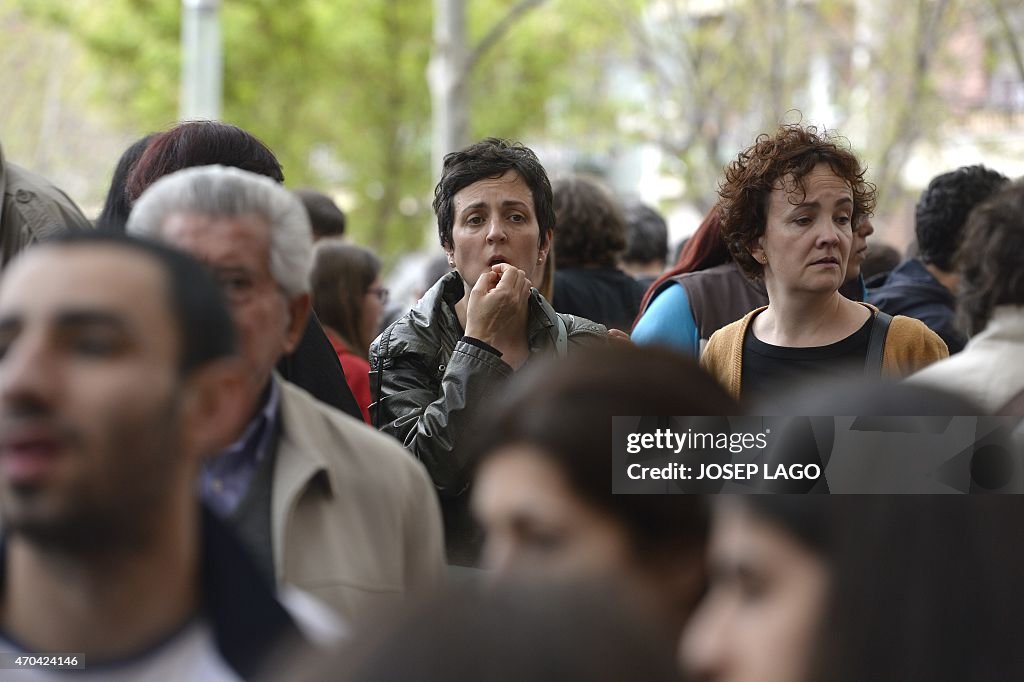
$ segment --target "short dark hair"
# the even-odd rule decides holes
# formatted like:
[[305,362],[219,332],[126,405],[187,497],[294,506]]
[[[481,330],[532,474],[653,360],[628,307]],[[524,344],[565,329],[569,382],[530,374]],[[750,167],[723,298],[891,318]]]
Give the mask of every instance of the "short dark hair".
[[156,137],[158,133],[151,133],[138,140],[128,147],[122,155],[114,171],[103,210],[98,217],[95,224],[97,228],[119,232],[124,232],[131,208],[131,203],[127,195],[127,183],[130,172],[146,150],[150,142]]
[[62,234],[37,248],[72,248],[107,247],[127,250],[147,257],[159,267],[166,277],[170,311],[177,325],[181,344],[180,371],[184,375],[214,360],[233,355],[236,351],[235,330],[226,300],[218,283],[208,269],[186,253],[153,241],[110,231],[77,231]]
[[606,187],[594,178],[579,175],[556,179],[552,185],[554,210],[556,217],[556,241],[557,259],[556,268],[592,266],[613,267],[619,254],[626,248],[626,232],[625,219],[618,201]]
[[738,413],[738,407],[713,378],[701,369],[695,361],[662,348],[612,347],[581,350],[555,362],[541,363],[524,371],[504,393],[500,405],[492,413],[482,414],[476,438],[468,449],[482,462],[505,445],[531,445],[551,461],[564,475],[570,489],[584,502],[623,525],[638,557],[655,560],[669,554],[704,546],[708,524],[702,498],[691,495],[613,495],[609,475],[612,459],[612,417],[618,415],[676,415],[722,417]]
[[515,171],[531,189],[536,217],[540,230],[539,244],[543,244],[547,236],[555,227],[556,220],[552,204],[552,191],[548,176],[536,155],[532,150],[518,143],[496,138],[487,138],[460,151],[447,154],[444,159],[441,179],[435,188],[433,206],[437,221],[441,246],[447,249],[452,246],[452,234],[454,222],[454,196],[465,187],[481,180],[500,177],[508,171]]
[[621,260],[628,263],[646,263],[654,261],[667,262],[669,251],[668,228],[665,219],[654,208],[639,202],[633,202],[625,205],[624,210],[626,229],[626,248],[621,256]]
[[250,133],[236,126],[216,121],[186,121],[159,135],[152,140],[129,174],[126,191],[130,202],[134,203],[143,192],[158,179],[179,170],[197,166],[218,165],[234,167],[268,177],[279,183],[284,183],[284,175],[280,164],[273,152],[261,141]]
[[302,203],[308,213],[314,238],[339,237],[344,235],[346,228],[346,215],[328,195],[310,188],[301,188],[294,191]]
[[956,256],[956,266],[961,275],[958,297],[958,311],[961,322],[969,334],[973,335],[984,329],[991,317],[994,308],[999,305],[1024,305],[1024,198],[1024,180],[1018,180],[1003,189],[978,206],[971,212],[964,230],[963,239]]
[[366,358],[372,338],[362,338],[361,320],[365,296],[370,286],[380,273],[382,263],[373,252],[363,247],[334,240],[325,240],[318,243],[314,250],[310,284],[313,308],[322,325],[334,331],[355,355]]
[[967,219],[972,209],[996,192],[1008,182],[1008,178],[1000,173],[980,165],[961,167],[933,178],[921,195],[915,209],[915,230],[918,247],[918,258],[948,272],[954,269],[954,256],[960,244]]
[[733,257],[747,275],[752,278],[763,277],[764,266],[755,260],[749,250],[751,245],[765,233],[770,195],[786,178],[791,178],[799,189],[803,190],[803,180],[819,164],[824,163],[851,188],[854,206],[850,225],[858,225],[862,216],[871,215],[874,208],[876,187],[865,179],[866,169],[849,149],[847,141],[828,131],[819,132],[816,127],[793,124],[780,127],[774,135],[762,134],[725,169],[725,176],[719,188],[722,235]]

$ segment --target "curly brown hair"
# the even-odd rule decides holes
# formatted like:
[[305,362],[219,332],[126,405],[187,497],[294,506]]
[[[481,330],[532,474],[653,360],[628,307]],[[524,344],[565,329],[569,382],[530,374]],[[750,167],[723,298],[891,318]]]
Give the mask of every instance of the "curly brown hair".
[[968,218],[963,240],[956,255],[956,264],[961,275],[960,287],[957,298],[959,319],[962,325],[971,336],[982,331],[989,322],[994,308],[999,305],[1024,305],[1024,251],[1020,246],[1024,237],[1024,223],[1020,220],[1024,212],[1024,181],[1018,180],[975,208]]
[[553,205],[556,218],[555,245],[558,255],[557,268],[591,266],[614,267],[618,256],[626,247],[626,228],[624,212],[615,196],[597,179],[585,176],[570,176],[553,181]]
[[866,169],[849,149],[847,141],[824,129],[820,133],[816,127],[793,124],[780,127],[774,135],[762,134],[725,169],[725,176],[719,188],[722,236],[734,258],[750,278],[763,278],[764,267],[750,254],[749,248],[766,230],[769,199],[772,191],[784,182],[804,191],[803,180],[818,164],[827,163],[834,173],[849,184],[853,194],[854,208],[851,225],[857,225],[862,217],[871,215],[875,206],[876,187],[865,179]]

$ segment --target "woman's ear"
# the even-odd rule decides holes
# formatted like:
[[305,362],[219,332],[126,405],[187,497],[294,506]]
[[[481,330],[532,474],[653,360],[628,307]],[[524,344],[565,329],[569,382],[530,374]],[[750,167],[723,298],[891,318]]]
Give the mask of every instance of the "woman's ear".
[[553,230],[550,229],[543,233],[539,248],[539,254],[542,258],[546,258],[552,246]]
[[752,242],[749,247],[749,252],[754,259],[763,266],[767,264],[767,258],[763,246],[763,237],[759,237],[756,241]]

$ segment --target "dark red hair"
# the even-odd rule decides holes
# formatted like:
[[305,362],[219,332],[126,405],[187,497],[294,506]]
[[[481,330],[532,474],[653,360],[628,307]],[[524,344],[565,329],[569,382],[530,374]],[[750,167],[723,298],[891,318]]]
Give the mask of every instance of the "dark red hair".
[[152,184],[161,177],[185,168],[218,164],[238,168],[269,177],[279,183],[283,183],[284,177],[280,164],[271,150],[255,136],[236,126],[216,121],[188,121],[179,124],[173,128],[156,136],[149,144],[129,173],[126,184],[126,194],[131,204]]

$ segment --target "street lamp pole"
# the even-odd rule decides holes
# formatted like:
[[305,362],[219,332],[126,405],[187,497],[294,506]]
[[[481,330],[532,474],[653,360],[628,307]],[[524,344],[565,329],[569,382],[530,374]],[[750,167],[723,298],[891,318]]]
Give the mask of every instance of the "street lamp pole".
[[182,20],[182,74],[179,118],[183,120],[204,119],[217,120],[221,115],[222,87],[222,50],[219,12],[221,0],[182,0],[183,15]]

